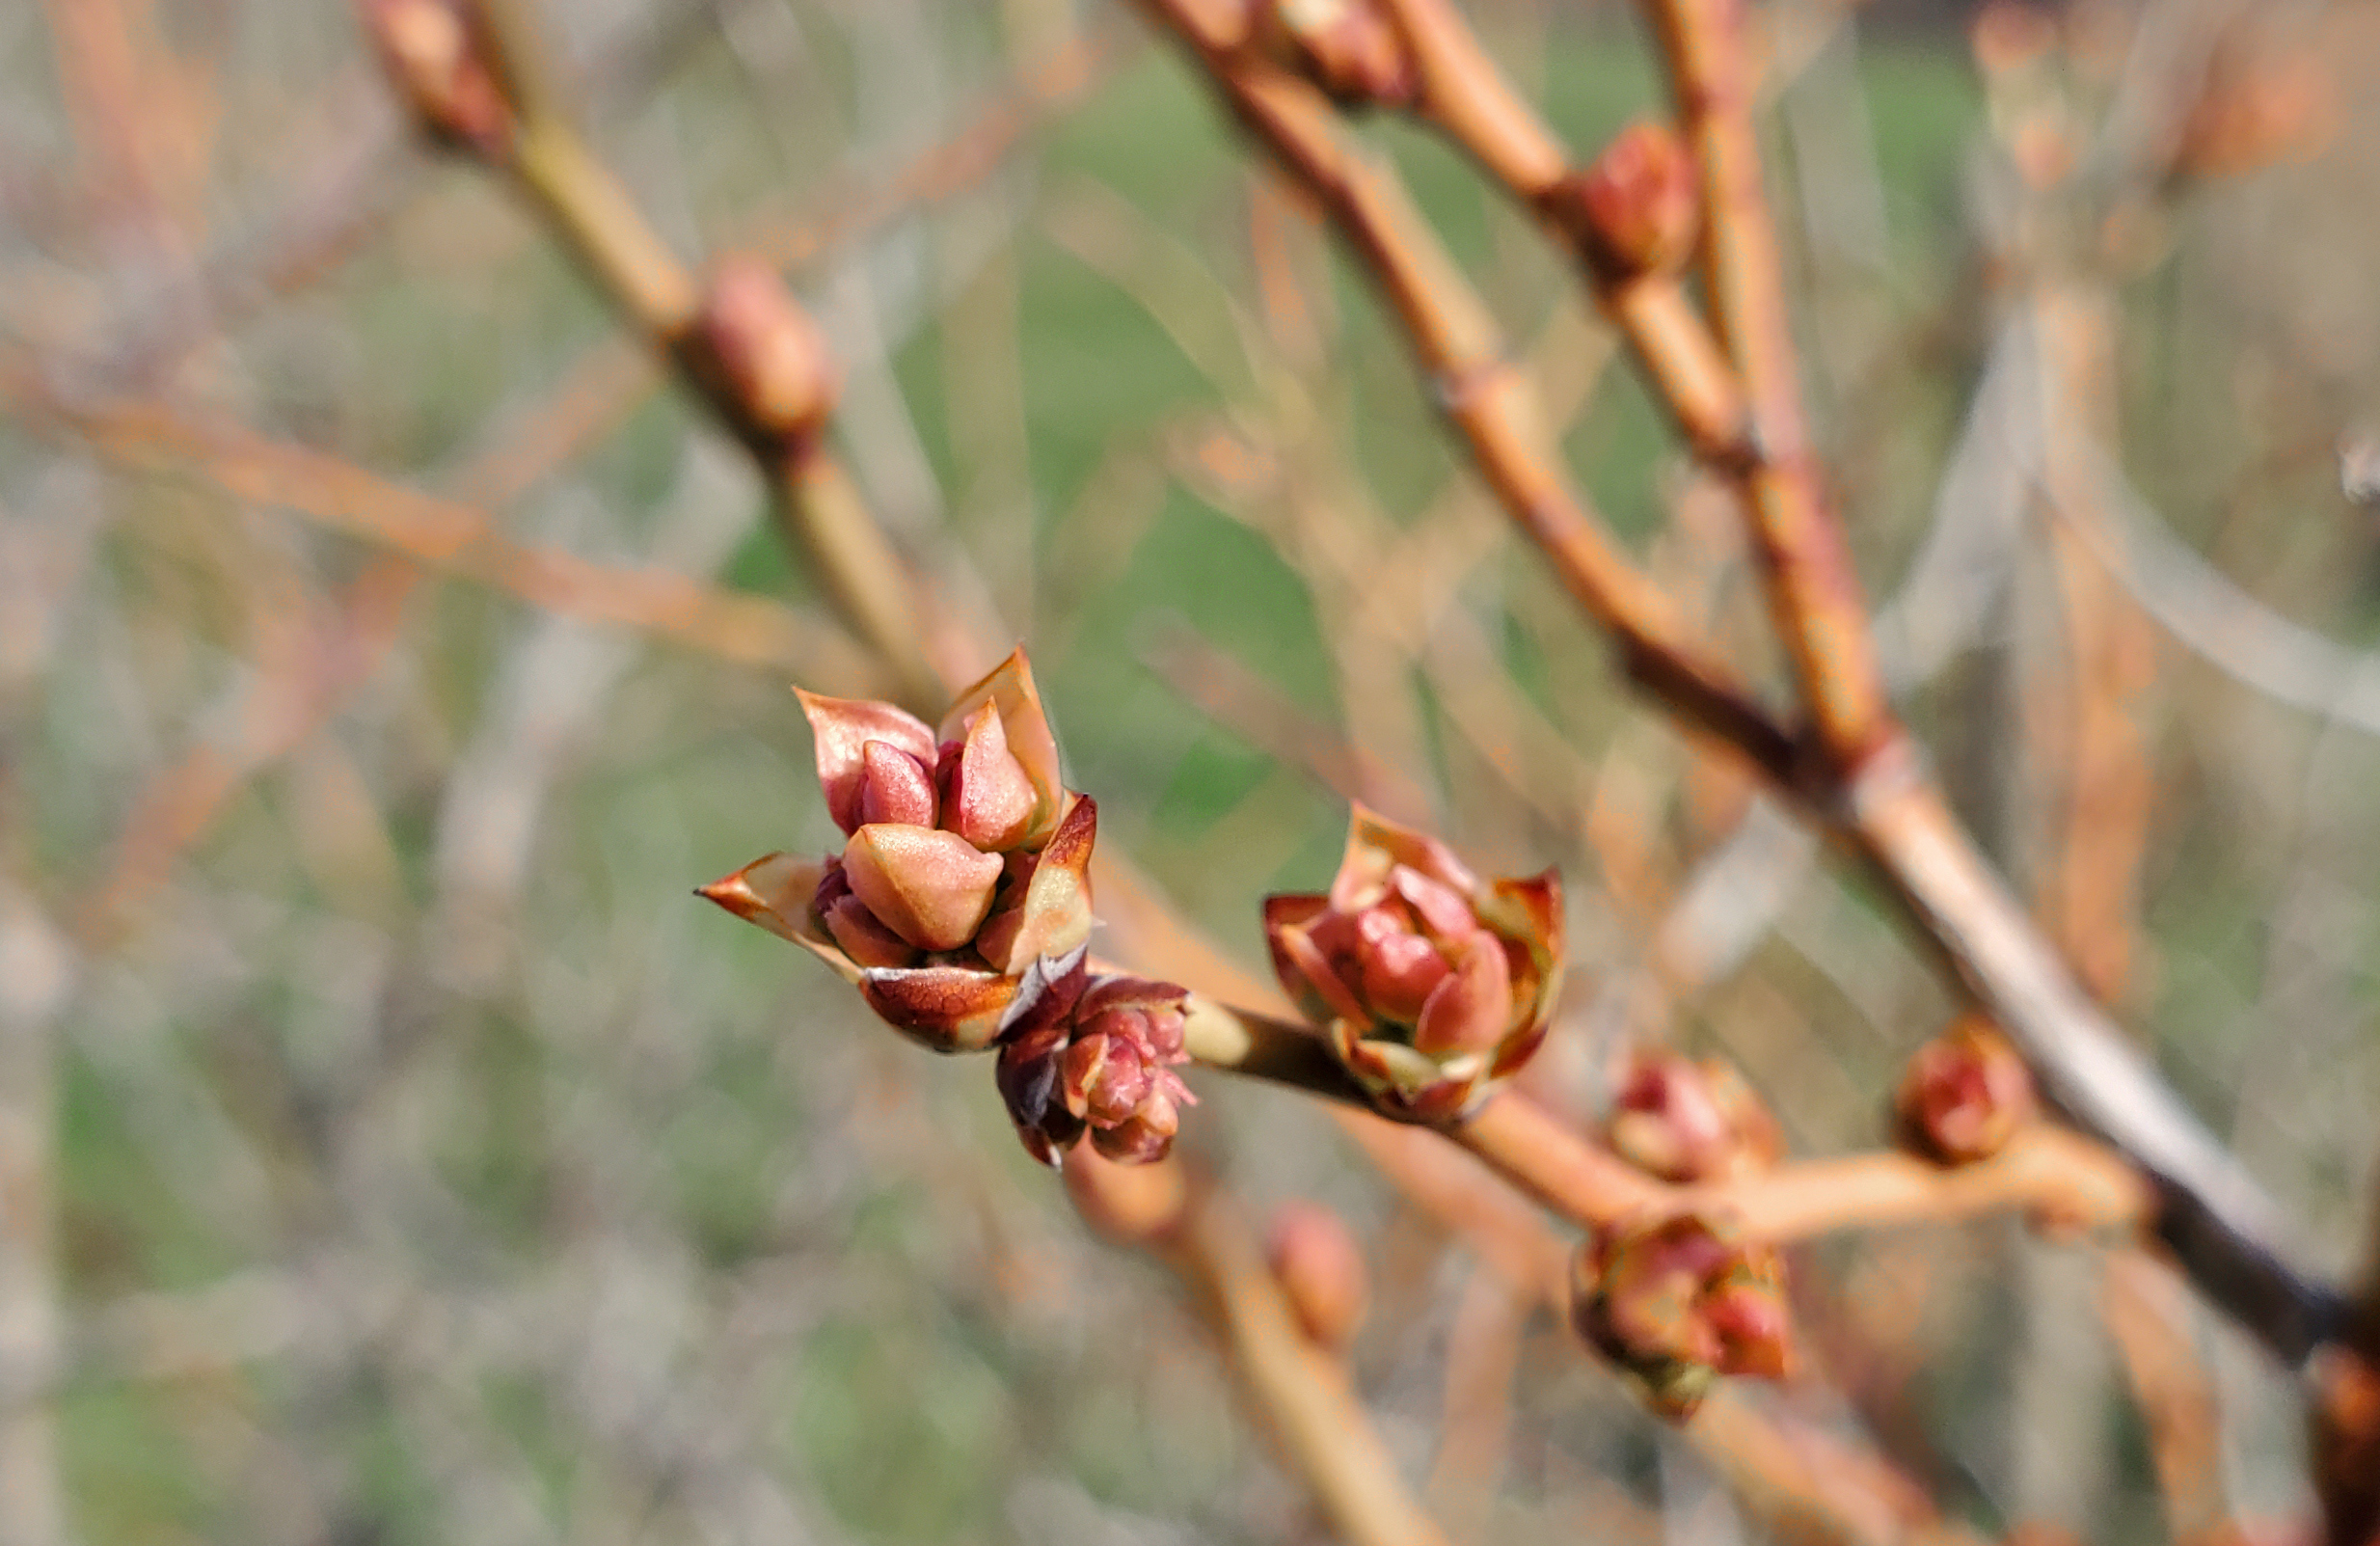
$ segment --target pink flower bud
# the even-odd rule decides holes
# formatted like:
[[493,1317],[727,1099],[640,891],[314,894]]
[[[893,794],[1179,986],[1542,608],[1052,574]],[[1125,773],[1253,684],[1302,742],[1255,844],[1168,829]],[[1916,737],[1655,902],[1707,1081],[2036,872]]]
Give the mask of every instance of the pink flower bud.
[[1054,1165],[1065,1151],[1086,1136],[1109,1158],[1140,1164],[1163,1157],[1179,1126],[1179,1107],[1196,1101],[1170,1066],[1182,1061],[1182,990],[1173,985],[1111,975],[1057,992],[1020,1017],[1003,1047],[997,1081],[1021,1139],[1036,1157]]
[[[831,819],[848,836],[870,820],[862,809],[871,782],[867,748],[871,743],[881,743],[886,750],[906,754],[921,773],[934,765],[937,747],[933,733],[924,723],[894,705],[875,701],[837,699],[796,690],[814,731],[818,774]],[[898,787],[879,790],[876,798],[884,803],[904,799]],[[881,751],[879,755],[881,778],[906,780],[906,776],[893,773]],[[906,825],[933,826],[932,820]]]
[[843,865],[852,893],[887,929],[923,951],[952,951],[967,944],[989,910],[1002,867],[999,856],[981,853],[956,834],[919,827],[882,824],[859,827],[844,849]]
[[1128,1164],[1151,1164],[1166,1157],[1179,1127],[1178,1105],[1188,1096],[1177,1080],[1168,1075],[1165,1083],[1151,1092],[1128,1119],[1112,1126],[1094,1126],[1089,1134],[1094,1147],[1107,1158]]
[[1067,1109],[1099,1126],[1114,1126],[1129,1119],[1153,1089],[1154,1071],[1135,1042],[1127,1036],[1095,1032],[1079,1036],[1067,1050],[1063,1076]]
[[933,827],[937,806],[933,779],[916,758],[886,741],[871,740],[862,744],[859,811],[861,825],[891,824]]
[[1623,1158],[1667,1180],[1683,1183],[1718,1179],[1771,1163],[1782,1147],[1774,1120],[1731,1067],[1717,1059],[1696,1063],[1668,1051],[1649,1050],[1634,1055],[1622,1075],[1607,1129],[1607,1141]]
[[1770,1248],[1740,1243],[1728,1224],[1690,1212],[1625,1221],[1584,1245],[1574,1261],[1573,1317],[1579,1331],[1593,1346],[1640,1381],[1655,1409],[1676,1421],[1690,1414],[1718,1373],[1780,1378],[1793,1364],[1790,1319],[1784,1307],[1782,1260]]
[[1558,880],[1552,872],[1528,881],[1479,881],[1442,843],[1357,807],[1340,870],[1324,895],[1275,896],[1265,903],[1265,927],[1277,973],[1310,1017],[1322,1025],[1341,1061],[1390,1115],[1435,1122],[1461,1112],[1496,1079],[1519,1067],[1542,1038],[1559,975],[1561,925]]
[[1895,1098],[1895,1131],[1903,1145],[1938,1163],[1955,1165],[1979,1161],[1998,1153],[2021,1126],[2034,1119],[2037,1105],[2032,1077],[2020,1055],[1985,1016],[1969,1012],[1911,1058]]
[[1040,801],[1032,781],[1020,761],[1010,752],[1004,727],[994,705],[987,701],[967,721],[963,741],[945,744],[940,751],[939,766],[948,827],[981,849],[994,852],[1014,848],[1025,840]]

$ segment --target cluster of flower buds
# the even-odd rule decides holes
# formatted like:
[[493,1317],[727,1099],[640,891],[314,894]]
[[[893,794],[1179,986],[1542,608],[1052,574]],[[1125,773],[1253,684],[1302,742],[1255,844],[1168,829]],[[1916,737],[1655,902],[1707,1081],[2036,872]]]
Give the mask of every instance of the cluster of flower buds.
[[1447,1121],[1470,1109],[1495,1080],[1521,1066],[1544,1036],[1561,967],[1561,900],[1557,875],[1482,882],[1436,839],[1393,823],[1358,805],[1342,863],[1327,895],[1273,895],[1264,904],[1264,924],[1277,974],[1309,1018],[1323,1026],[1335,1054],[1386,1114],[1421,1122]]
[[758,259],[743,254],[719,258],[709,273],[696,314],[679,339],[678,350],[687,366],[744,440],[766,454],[815,440],[832,408],[838,386],[828,345],[813,320],[791,297],[776,271]]
[[1674,1421],[1690,1415],[1717,1376],[1729,1374],[1778,1379],[1792,1368],[1791,1325],[1784,1299],[1782,1262],[1771,1248],[1741,1242],[1725,1220],[1686,1212],[1624,1222],[1582,1246],[1574,1262],[1572,1312],[1577,1330],[1597,1349],[1640,1382],[1653,1407]]
[[444,147],[492,156],[509,142],[513,129],[513,112],[490,63],[476,16],[459,0],[368,0],[362,10],[365,26],[391,78],[405,98],[422,131]]
[[1022,650],[959,696],[936,730],[892,704],[799,694],[815,734],[817,769],[829,814],[847,839],[840,854],[814,861],[773,853],[699,892],[729,910],[810,950],[858,988],[878,1016],[923,1044],[944,1053],[1000,1048],[995,1077],[1027,1148],[1047,1163],[1085,1136],[1109,1158],[1148,1162],[1167,1153],[1190,1096],[1174,1068],[1183,1062],[1184,990],[1089,969],[1089,862],[1096,830],[1094,801],[1062,787],[1057,749]]
[[1701,198],[1693,159],[1670,127],[1649,121],[1638,121],[1624,128],[1589,166],[1557,181],[1540,197],[1545,216],[1565,232],[1590,269],[1607,284],[1619,285],[1647,274],[1666,273],[1681,267],[1691,255],[1701,226]]
[[1109,1159],[1138,1164],[1165,1157],[1178,1129],[1179,1108],[1195,1100],[1174,1069],[1188,1059],[1183,1044],[1185,990],[1174,985],[1122,976],[1087,974],[1079,952],[1066,963],[1050,963],[1051,977],[1028,996],[1029,1007],[1004,1033],[997,1063],[997,1084],[1027,1151],[1046,1164],[1084,1138]]
[[1722,1180],[1771,1165],[1782,1151],[1781,1133],[1773,1117],[1733,1066],[1717,1058],[1695,1061],[1665,1049],[1648,1048],[1634,1053],[1622,1069],[1605,1136],[1609,1147],[1625,1160],[1667,1181],[1689,1183]]
[[816,736],[818,772],[830,816],[848,838],[840,854],[814,861],[773,853],[700,891],[720,906],[811,950],[862,990],[878,1015],[923,1044],[940,1051],[979,1050],[993,1044],[1011,1018],[1035,963],[1078,954],[1092,928],[1087,872],[1095,831],[1095,802],[1061,786],[1057,748],[1021,650],[960,696],[936,731],[893,704],[799,694]]
[[1417,95],[1420,81],[1402,32],[1378,0],[1255,0],[1252,41],[1284,66],[1301,74],[1343,106],[1409,106]]
[[1970,1164],[1997,1153],[2022,1126],[2034,1119],[2038,1106],[2030,1071],[2017,1051],[1985,1015],[1969,1011],[1911,1057],[1894,1099],[1893,1126],[1896,1141],[1920,1155],[1945,1165]]

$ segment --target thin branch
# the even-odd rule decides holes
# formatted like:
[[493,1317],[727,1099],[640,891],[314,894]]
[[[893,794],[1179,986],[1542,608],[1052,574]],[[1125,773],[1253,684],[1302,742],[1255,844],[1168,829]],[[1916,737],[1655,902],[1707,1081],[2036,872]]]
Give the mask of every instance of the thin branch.
[[1528,380],[1512,363],[1480,304],[1385,165],[1358,153],[1338,130],[1335,112],[1318,91],[1245,47],[1247,17],[1238,10],[1196,0],[1145,0],[1145,10],[1192,50],[1239,121],[1273,152],[1283,171],[1319,203],[1397,315],[1445,416],[1514,523],[1540,551],[1582,608],[1612,636],[1630,676],[1693,726],[1716,736],[1782,781],[1796,777],[1794,743],[1725,666],[1686,635],[1667,599],[1588,515],[1542,443]]

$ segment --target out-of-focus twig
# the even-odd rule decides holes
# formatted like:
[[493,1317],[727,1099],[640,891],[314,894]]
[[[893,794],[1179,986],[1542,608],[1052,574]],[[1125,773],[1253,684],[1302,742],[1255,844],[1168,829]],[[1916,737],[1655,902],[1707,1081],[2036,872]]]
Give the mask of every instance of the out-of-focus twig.
[[859,685],[879,680],[879,673],[840,632],[759,597],[719,589],[686,577],[649,569],[622,569],[550,549],[525,547],[498,534],[490,518],[475,508],[392,484],[336,457],[280,444],[241,429],[200,424],[157,406],[70,409],[21,397],[37,414],[67,426],[109,458],[138,470],[201,476],[243,501],[284,509],[437,569],[496,586],[560,614],[634,628],[742,664],[803,670]]
[[1180,1160],[1129,1170],[1100,1158],[1086,1146],[1066,1162],[1066,1184],[1086,1218],[1110,1238],[1149,1250],[1174,1269],[1199,1299],[1207,1320],[1229,1348],[1231,1370],[1313,1493],[1338,1536],[1355,1546],[1441,1546],[1447,1537],[1415,1499],[1353,1389],[1344,1362],[1302,1332],[1280,1282],[1267,1264],[1251,1225],[1210,1180]]
[[1398,317],[1444,413],[1517,527],[1535,544],[1580,605],[1610,633],[1630,675],[1690,724],[1718,738],[1783,781],[1798,776],[1793,743],[1727,668],[1685,634],[1666,598],[1587,516],[1542,444],[1528,382],[1496,337],[1484,310],[1406,198],[1390,169],[1347,144],[1323,95],[1249,46],[1246,14],[1204,0],[1148,0],[1153,17],[1191,48],[1235,115],[1270,150],[1285,172],[1323,205]]

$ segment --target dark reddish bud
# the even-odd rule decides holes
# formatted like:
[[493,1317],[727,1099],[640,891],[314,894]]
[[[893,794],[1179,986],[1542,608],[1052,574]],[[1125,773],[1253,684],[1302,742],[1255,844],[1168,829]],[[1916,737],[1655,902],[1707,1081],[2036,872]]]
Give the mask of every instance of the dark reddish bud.
[[390,77],[404,97],[422,132],[445,148],[493,156],[508,144],[514,128],[513,114],[489,62],[477,21],[458,0],[365,0],[364,23]]
[[2037,1103],[2031,1073],[2015,1049],[1985,1016],[1968,1012],[1911,1058],[1895,1098],[1894,1127],[1898,1140],[1911,1151],[1944,1165],[1970,1163],[1995,1155],[2021,1126],[2035,1118]]
[[1087,979],[1077,975],[1015,1016],[1001,1051],[997,1082],[1023,1142],[1036,1158],[1054,1164],[1065,1151],[1086,1136],[1108,1158],[1143,1164],[1165,1156],[1179,1126],[1179,1108],[1194,1099],[1173,1068],[1187,1059],[1182,1047],[1184,990],[1172,985],[1121,976]]
[[1640,120],[1627,126],[1588,167],[1560,180],[1541,197],[1545,214],[1567,233],[1590,268],[1607,283],[1617,284],[1649,273],[1666,273],[1681,267],[1692,254],[1701,220],[1699,179],[1690,154],[1668,126]]
[[1400,31],[1376,0],[1258,0],[1255,40],[1271,55],[1311,81],[1337,101],[1348,105],[1402,107],[1411,103],[1418,94],[1419,75]]
[[833,406],[838,387],[831,353],[821,331],[790,295],[776,272],[755,258],[729,254],[712,266],[697,312],[681,345],[687,364],[747,438],[771,446],[804,444],[815,439]]
[[1773,1117],[1731,1065],[1717,1059],[1695,1062],[1661,1049],[1634,1054],[1623,1071],[1607,1128],[1607,1142],[1621,1157],[1664,1180],[1680,1183],[1716,1180],[1771,1165],[1781,1151],[1781,1137]]
[[1315,1204],[1292,1202],[1276,1210],[1267,1237],[1268,1260],[1304,1332],[1316,1345],[1342,1350],[1351,1343],[1365,1314],[1368,1295],[1367,1273],[1364,1258],[1351,1233],[1336,1213]]
[[1574,1261],[1573,1316],[1578,1330],[1593,1346],[1641,1382],[1650,1401],[1661,1414],[1679,1421],[1692,1412],[1718,1374],[1778,1378],[1793,1366],[1790,1319],[1785,1309],[1782,1261],[1771,1248],[1740,1242],[1726,1222],[1687,1213],[1622,1223],[1582,1247]]

